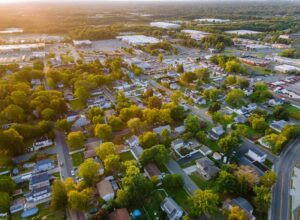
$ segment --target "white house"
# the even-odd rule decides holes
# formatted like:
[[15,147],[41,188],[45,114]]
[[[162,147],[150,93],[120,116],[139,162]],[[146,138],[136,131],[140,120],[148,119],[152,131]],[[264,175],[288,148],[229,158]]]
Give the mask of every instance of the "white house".
[[39,150],[46,147],[53,145],[53,144],[52,140],[49,139],[45,137],[42,137],[38,139],[33,143],[33,147],[35,151]]
[[248,156],[252,159],[261,163],[262,163],[266,160],[267,156],[264,152],[258,149],[249,149],[247,153],[247,157]]
[[26,198],[27,201],[30,202],[37,202],[41,200],[43,200],[49,198],[50,198],[51,194],[51,190],[50,186],[45,186],[43,187],[37,188],[32,190],[32,191]]
[[54,162],[53,160],[49,159],[43,159],[45,160],[40,160],[36,162],[35,169],[36,172],[42,172],[50,170],[54,168],[55,167]]
[[270,124],[270,128],[271,128],[276,131],[279,132],[281,132],[284,127],[289,124],[287,121],[283,120],[278,120],[280,121],[274,121]]
[[166,197],[162,202],[160,206],[161,206],[161,208],[167,215],[169,219],[170,220],[178,220],[182,217],[183,213],[183,211],[181,207],[170,197]]

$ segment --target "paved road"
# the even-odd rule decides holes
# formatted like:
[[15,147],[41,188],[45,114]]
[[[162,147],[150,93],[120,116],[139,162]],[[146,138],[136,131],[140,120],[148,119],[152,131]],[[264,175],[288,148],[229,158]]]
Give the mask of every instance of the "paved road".
[[191,195],[199,188],[193,181],[182,169],[176,161],[172,160],[170,160],[166,165],[170,172],[171,173],[181,174],[184,180],[184,183],[185,187],[187,190]]
[[71,173],[72,165],[69,153],[69,150],[66,142],[66,138],[64,133],[63,132],[55,131],[56,138],[55,139],[55,143],[57,147],[57,150],[59,163],[63,162],[63,166],[61,168],[61,174],[62,179],[64,179],[68,177],[71,177]]
[[15,157],[12,159],[14,163],[22,163],[28,161],[33,156],[37,153],[49,154],[49,155],[58,153],[57,152],[57,151],[56,147],[50,147],[48,148],[47,148],[43,150],[30,152],[30,153],[23,154],[19,156]]
[[273,194],[271,208],[271,213],[268,219],[275,220],[286,220],[290,219],[290,200],[289,198],[290,194],[290,190],[291,176],[295,165],[297,161],[300,161],[300,139],[298,138],[289,145],[286,149],[281,155],[280,159],[276,161],[274,165],[274,169],[277,175],[277,181],[273,188]]

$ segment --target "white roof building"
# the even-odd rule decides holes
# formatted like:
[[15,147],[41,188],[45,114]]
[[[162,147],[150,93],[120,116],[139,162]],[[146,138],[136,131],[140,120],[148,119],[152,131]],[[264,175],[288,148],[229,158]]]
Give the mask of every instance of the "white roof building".
[[130,44],[137,45],[152,44],[160,42],[160,40],[156,38],[143,35],[130,35],[126,36],[119,36],[116,38],[126,42]]
[[189,35],[192,39],[196,40],[200,40],[206,36],[210,34],[211,33],[201,31],[193,30],[182,30],[181,32]]
[[152,27],[157,27],[165,29],[173,29],[181,27],[179,26],[181,25],[177,24],[166,22],[151,22],[150,25]]
[[274,68],[275,72],[276,71],[284,73],[295,72],[300,72],[300,68],[295,66],[284,64],[276,66]]

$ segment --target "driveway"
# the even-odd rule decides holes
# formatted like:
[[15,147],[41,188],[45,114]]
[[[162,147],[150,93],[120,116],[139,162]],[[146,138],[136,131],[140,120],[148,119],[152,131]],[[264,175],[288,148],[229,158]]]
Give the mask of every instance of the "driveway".
[[183,178],[185,187],[190,194],[193,195],[195,191],[199,189],[199,188],[192,180],[182,169],[177,162],[171,159],[166,165],[169,171],[174,174],[181,174]]

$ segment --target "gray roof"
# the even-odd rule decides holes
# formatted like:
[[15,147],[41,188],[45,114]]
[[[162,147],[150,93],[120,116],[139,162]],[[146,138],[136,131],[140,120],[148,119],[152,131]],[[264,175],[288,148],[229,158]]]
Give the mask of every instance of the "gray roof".
[[159,134],[165,129],[166,129],[171,132],[171,128],[170,125],[165,125],[167,126],[161,126],[153,129],[154,132],[158,134]]
[[215,176],[219,171],[220,169],[216,166],[215,166],[214,162],[207,157],[204,157],[199,159],[195,162],[200,165],[207,174],[211,176]]
[[252,213],[253,211],[253,206],[245,199],[241,197],[237,197],[239,198],[232,199],[232,203],[238,206],[243,209],[249,213]]
[[50,159],[42,159],[44,160],[40,160],[36,162],[36,166],[40,166],[51,163],[54,163],[54,161]]
[[170,197],[167,197],[162,201],[161,206],[162,210],[166,212],[169,218],[170,219],[174,219],[174,218],[178,212],[183,212],[181,207]]
[[49,176],[47,172],[43,172],[45,173],[36,174],[32,175],[31,180],[31,184],[37,184],[45,181],[49,181]]

